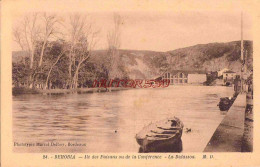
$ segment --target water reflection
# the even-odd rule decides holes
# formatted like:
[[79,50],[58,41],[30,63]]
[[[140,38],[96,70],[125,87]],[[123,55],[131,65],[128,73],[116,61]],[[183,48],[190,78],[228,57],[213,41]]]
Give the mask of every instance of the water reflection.
[[146,148],[146,150],[145,150],[141,147],[140,147],[138,152],[141,153],[156,152],[178,152],[176,153],[182,152],[183,147],[182,146],[182,141],[181,139],[177,141],[174,144],[170,145],[171,144],[167,145],[163,145],[158,147]]
[[221,115],[225,115],[229,112],[227,111],[220,111],[220,112]]
[[[202,151],[215,129],[224,117],[219,111],[218,104],[219,98],[229,96],[233,94],[233,89],[228,87],[185,86],[175,86],[162,89],[138,89],[113,92],[80,94],[52,95],[45,96],[39,95],[25,95],[13,97],[13,140],[17,142],[61,142],[59,143],[76,142],[85,143],[88,147],[75,147],[49,148],[45,147],[37,148],[29,148],[15,147],[18,151],[53,152],[119,152],[137,152],[139,148],[134,136],[147,124],[169,117],[175,116],[181,119],[184,124],[185,128],[191,128],[192,132],[183,134],[181,144],[181,148],[182,152],[187,152]],[[172,146],[170,151],[174,153],[174,149],[179,147]],[[156,151],[165,151],[167,148],[155,150]]]

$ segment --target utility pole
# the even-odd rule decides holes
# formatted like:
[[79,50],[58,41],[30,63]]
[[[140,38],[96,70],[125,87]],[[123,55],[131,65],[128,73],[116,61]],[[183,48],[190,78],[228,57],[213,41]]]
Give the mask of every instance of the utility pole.
[[241,94],[244,90],[244,80],[243,82],[244,68],[245,60],[244,55],[244,51],[243,36],[243,12],[241,12],[241,63],[242,61],[241,66],[241,72],[240,76],[241,80]]

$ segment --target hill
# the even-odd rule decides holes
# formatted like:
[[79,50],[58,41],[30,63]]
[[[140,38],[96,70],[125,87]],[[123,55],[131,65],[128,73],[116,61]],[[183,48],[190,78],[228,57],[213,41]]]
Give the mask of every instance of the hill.
[[[236,72],[239,72],[241,68],[241,51],[240,53],[241,45],[241,41],[232,41],[234,42],[222,43],[217,43],[201,44],[185,48],[183,48],[166,52],[170,54],[168,58],[169,64],[174,68],[181,69],[196,70],[194,69],[200,70],[215,71],[227,67]],[[249,70],[253,69],[253,41],[244,41],[244,48],[247,56],[247,66]]]
[[[154,78],[160,75],[167,70],[198,70],[215,71],[226,67],[236,72],[239,72],[241,67],[240,52],[240,41],[232,41],[234,42],[222,43],[218,43],[200,44],[193,46],[187,47],[165,52],[146,51],[138,50],[121,50],[119,51],[121,63],[129,77],[130,78],[136,78],[141,79],[150,78]],[[247,68],[252,71],[253,68],[253,41],[244,41],[244,48],[247,56]],[[102,62],[106,57],[108,51],[102,50],[93,51],[93,61],[98,61]],[[13,62],[19,61],[21,56],[26,55],[26,52],[13,52]]]

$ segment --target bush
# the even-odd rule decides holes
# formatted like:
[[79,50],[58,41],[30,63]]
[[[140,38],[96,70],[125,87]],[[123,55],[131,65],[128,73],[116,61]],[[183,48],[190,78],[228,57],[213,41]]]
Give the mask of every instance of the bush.
[[40,92],[38,90],[34,89],[27,88],[23,87],[15,87],[12,89],[12,93],[13,95],[26,94],[37,94]]

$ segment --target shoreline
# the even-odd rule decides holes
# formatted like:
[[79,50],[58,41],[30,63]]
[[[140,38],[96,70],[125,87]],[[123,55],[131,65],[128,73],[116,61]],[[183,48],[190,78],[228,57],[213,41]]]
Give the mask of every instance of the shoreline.
[[[12,88],[12,93],[14,96],[28,94],[41,94],[45,95],[58,94],[64,94],[81,93],[88,93],[105,92],[109,92],[109,89],[103,88],[86,88],[68,89],[45,89],[47,90],[39,89],[26,88],[20,87],[22,88]],[[128,90],[130,88],[116,87],[118,88],[112,87],[111,90],[112,91]]]
[[[105,87],[97,88],[98,87],[92,88],[86,88],[68,89],[37,89],[21,87],[13,87],[12,90],[12,95],[17,96],[17,95],[32,94],[41,94],[45,95],[54,94],[63,94],[82,93],[95,93],[106,92],[110,92],[109,89],[110,88],[103,88]],[[200,84],[178,84],[174,85],[170,85],[167,87],[171,87],[188,86],[203,86],[210,87],[219,86],[217,85],[212,85],[212,86]],[[151,88],[138,88],[120,87],[111,87],[111,92],[113,91],[117,91],[133,89],[151,89]],[[167,88],[166,86],[165,88]]]

